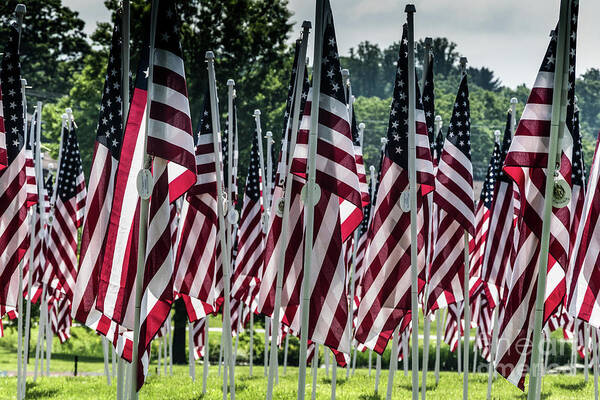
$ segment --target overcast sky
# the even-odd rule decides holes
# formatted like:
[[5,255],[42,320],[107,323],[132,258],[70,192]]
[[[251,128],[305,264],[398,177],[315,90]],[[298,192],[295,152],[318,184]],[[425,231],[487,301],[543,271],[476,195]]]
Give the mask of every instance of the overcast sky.
[[[417,39],[427,37],[447,37],[458,44],[458,51],[467,57],[471,66],[487,66],[493,70],[505,85],[512,87],[522,83],[531,86],[547,45],[549,32],[556,24],[558,17],[559,0],[416,0],[415,35]],[[402,25],[405,21],[404,2],[396,0],[330,0],[332,5],[339,47],[342,54],[347,54],[350,48],[365,40],[376,43],[382,48],[400,39]],[[581,1],[579,17],[577,68],[578,75],[593,67],[600,67],[600,26],[597,22],[600,15],[600,0]],[[105,21],[110,18],[101,0],[63,0],[64,4],[79,12],[88,33],[93,31],[97,21]],[[289,5],[294,15],[292,19],[297,23],[290,41],[295,39],[299,33],[301,22],[306,19],[314,21],[314,0],[289,0]],[[312,46],[308,52],[312,57]]]

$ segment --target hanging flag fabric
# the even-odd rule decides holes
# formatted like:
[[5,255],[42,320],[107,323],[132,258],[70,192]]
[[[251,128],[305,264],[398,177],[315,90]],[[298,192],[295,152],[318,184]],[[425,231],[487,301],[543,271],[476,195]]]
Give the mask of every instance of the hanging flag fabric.
[[[543,217],[546,171],[548,158],[553,90],[558,36],[555,30],[510,147],[503,169],[517,185],[520,198],[520,213],[518,223],[518,239],[511,261],[513,269],[508,285],[508,291],[500,324],[498,352],[496,356],[496,368],[507,380],[523,390],[530,358],[530,351],[534,320]],[[571,206],[559,208],[553,207],[550,229],[550,239],[547,277],[544,306],[544,322],[548,319],[563,302],[566,290],[565,275],[570,245]],[[570,10],[570,17],[567,22],[568,54],[568,81],[567,128],[561,142],[556,179],[560,180],[571,187],[574,134],[573,126],[575,63],[578,4],[574,1]]]
[[259,284],[264,260],[264,251],[263,210],[262,185],[263,181],[260,166],[259,141],[258,132],[255,132],[250,153],[250,160],[244,193],[243,205],[239,224],[237,253],[231,289],[231,297],[239,301],[247,301],[249,293]]
[[[369,233],[369,243],[365,257],[365,270],[361,279],[361,288],[362,298],[358,309],[357,326],[355,337],[358,342],[379,353],[383,352],[394,331],[411,308],[410,292],[411,288],[411,245],[410,212],[404,211],[401,205],[402,194],[409,191],[408,103],[409,89],[407,25],[404,25],[403,36],[398,57],[395,86],[387,134],[388,141],[382,162],[380,182],[377,192],[377,199],[373,209],[373,218]],[[423,228],[422,198],[433,189],[434,179],[426,122],[418,87],[414,87],[417,104],[415,112],[416,134],[416,170],[418,189],[418,218],[417,268],[419,272],[425,267],[425,260]]]
[[15,26],[11,26],[7,37],[8,41],[4,49],[0,74],[0,83],[2,94],[3,123],[6,148],[6,167],[0,170],[0,305],[13,308],[17,306],[19,278],[18,265],[24,257],[29,245],[27,215],[26,159],[23,100],[21,88],[20,59],[18,48],[19,34]]
[[46,283],[50,283],[54,279],[58,279],[59,291],[65,294],[70,304],[73,298],[73,291],[77,274],[78,228],[82,225],[85,210],[86,192],[83,170],[74,121],[69,128],[68,121],[63,131],[61,155],[58,169],[53,219],[49,232],[46,256],[48,273],[44,277]]
[[210,97],[207,92],[205,99],[204,107],[199,130],[196,148],[196,159],[197,177],[196,182],[184,199],[180,217],[180,226],[176,248],[174,289],[176,293],[186,295],[202,303],[202,307],[198,308],[199,312],[191,315],[188,311],[188,316],[192,322],[218,310],[220,303],[219,299],[223,286],[221,275],[220,242],[218,241],[217,194],[217,164],[220,160],[221,154],[215,155]]
[[512,140],[511,124],[513,113],[509,110],[507,117],[500,157],[501,163],[496,175],[493,199],[490,209],[488,236],[485,246],[481,268],[481,277],[490,307],[494,308],[498,306],[505,293],[506,282],[511,273],[510,262],[510,256],[513,246],[516,215],[515,209],[519,206],[515,203],[519,200],[515,196],[515,188],[510,176],[505,173],[502,168]]
[[164,1],[159,1],[151,86],[150,111],[148,118],[148,134],[147,151],[149,156],[153,156],[153,184],[148,216],[147,242],[140,311],[140,325],[138,349],[139,353],[137,381],[138,390],[142,386],[149,367],[150,355],[149,351],[151,342],[161,328],[169,313],[174,297],[174,258],[172,254],[172,236],[170,220],[171,204],[192,187],[196,182],[196,166],[193,136],[182,51],[179,39],[179,20],[172,3]]
[[[90,328],[106,335],[121,355],[123,351],[118,348],[120,331],[124,329],[102,314],[96,307],[96,302],[99,291],[100,272],[105,253],[105,246],[115,194],[115,181],[118,171],[123,142],[123,125],[121,87],[122,72],[121,59],[122,34],[120,28],[121,13],[117,13],[112,38],[96,134],[94,152],[90,174],[87,199],[82,233],[78,275],[73,294],[72,317]],[[116,335],[107,335],[111,331]],[[131,149],[125,148],[126,153]]]
[[431,311],[463,299],[464,271],[464,249],[465,243],[464,236],[466,231],[470,236],[475,236],[474,211],[473,176],[471,158],[470,108],[467,78],[466,73],[462,78],[454,104],[453,111],[437,170],[434,197],[434,201],[438,209],[438,222],[433,259],[430,267],[429,280],[429,297],[427,301],[427,307]]

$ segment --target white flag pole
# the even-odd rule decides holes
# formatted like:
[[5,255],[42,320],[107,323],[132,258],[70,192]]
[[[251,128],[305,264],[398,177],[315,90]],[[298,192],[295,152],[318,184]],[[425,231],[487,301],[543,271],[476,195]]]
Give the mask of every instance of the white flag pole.
[[[224,219],[226,230],[227,257],[231,257],[234,239],[232,235],[232,229],[239,216],[233,204],[233,153],[235,137],[234,116],[235,112],[233,102],[236,96],[234,87],[235,83],[233,79],[228,79],[227,83],[228,89],[228,122],[227,126],[228,136],[227,145],[228,169],[222,173],[227,174],[224,181],[227,185],[227,192],[225,196],[226,208]],[[227,310],[223,309],[226,313],[229,320],[224,326],[228,335],[223,342],[226,348],[223,354],[224,358],[224,383],[228,378],[232,400],[235,398],[235,356],[233,350],[231,321],[230,288],[227,291]],[[228,275],[226,285],[230,287],[230,275],[233,270],[233,264],[230,258],[227,265]],[[216,78],[215,80],[215,92],[216,90]],[[226,317],[224,313],[224,322]]]
[[[283,209],[281,235],[281,239],[282,243],[287,243],[288,239],[288,231],[287,227],[289,219],[289,211],[291,199],[292,179],[290,172],[293,155],[297,138],[298,126],[300,119],[300,105],[306,65],[306,54],[308,42],[309,32],[311,25],[309,21],[303,21],[302,28],[301,43],[297,61],[296,80],[294,86],[294,105],[289,142],[288,147],[290,156],[284,172],[285,180],[285,192],[283,200]],[[281,296],[283,284],[283,276],[285,260],[285,254],[286,246],[281,246],[277,269],[276,284],[273,315],[273,325],[280,323]],[[276,372],[275,368],[276,366],[277,350],[275,345],[270,351],[270,356],[271,364],[269,372],[266,400],[272,400],[273,388]],[[306,369],[306,347],[304,350],[304,367],[302,367],[302,357],[299,358],[300,369],[304,368],[304,374]],[[273,339],[273,343],[277,343],[279,331],[272,332]],[[305,389],[303,381],[302,388],[302,398],[298,392],[298,399],[304,399],[304,391]],[[285,367],[287,367],[287,352],[285,355]],[[286,349],[287,343],[289,332],[286,336]],[[284,138],[289,132],[285,131]],[[281,207],[281,200],[277,207]],[[282,157],[286,154],[283,152]]]
[[168,334],[169,354],[169,373],[172,377],[173,373],[173,336],[172,323],[171,325],[172,320],[171,316],[169,313],[168,320],[168,330],[169,336]]
[[193,330],[192,323],[188,321],[188,359],[189,371],[189,375],[192,380],[192,382],[195,382],[195,362],[194,351],[193,334]]
[[254,341],[254,314],[251,309],[250,312],[250,332],[249,353],[249,376],[252,377],[253,375],[253,361],[254,351],[253,347]]
[[[18,265],[19,280],[18,283],[18,340],[17,367],[18,371],[17,386],[17,399],[20,400],[25,397],[22,372],[23,366],[23,320],[24,316],[23,307],[23,266],[24,260],[21,260]],[[15,11],[18,26],[18,49],[20,48],[20,44],[22,32],[23,19],[26,12],[26,8],[24,4],[17,4]],[[25,90],[26,82],[21,78],[24,113],[24,133],[27,133],[26,105]]]
[[574,328],[573,335],[571,341],[571,358],[570,362],[571,370],[571,375],[576,375],[576,371],[577,351],[577,343],[579,323],[580,323],[579,319],[575,318],[574,319]]
[[[375,199],[376,192],[375,194],[376,188],[376,181],[377,179],[375,173],[375,168],[372,164],[369,168],[370,174],[370,178],[371,196],[370,200],[372,204],[373,202],[374,197]],[[371,376],[372,364],[372,358],[373,352],[370,348],[368,351],[369,352],[368,357],[368,373],[369,377]],[[363,130],[364,128],[364,124],[362,124],[363,126]],[[375,391],[377,394],[377,389]]]
[[[111,385],[111,377],[110,375],[108,363],[109,363],[108,358],[108,339],[104,336],[102,336],[103,357],[104,359],[104,371],[106,378],[108,387],[109,386]],[[159,358],[159,365],[160,363],[160,356]]]
[[377,354],[376,357],[376,369],[375,386],[374,393],[377,395],[379,392],[379,386],[381,370],[381,355]]
[[310,288],[313,248],[314,212],[320,193],[320,189],[316,183],[316,157],[319,120],[319,106],[321,79],[323,38],[324,30],[324,0],[316,0],[316,16],[313,65],[313,76],[310,131],[308,141],[307,168],[307,175],[308,179],[304,188],[305,198],[304,217],[305,221],[304,244],[304,261],[303,276],[301,288],[301,312],[298,391],[297,400],[305,400],[306,367],[310,303],[311,292]]
[[407,14],[408,32],[408,56],[409,108],[408,112],[409,128],[408,136],[409,158],[410,205],[411,237],[411,308],[412,330],[412,400],[418,400],[419,396],[419,378],[418,374],[419,366],[419,334],[418,295],[418,278],[417,235],[417,194],[416,161],[416,125],[415,121],[416,99],[416,91],[414,49],[414,14],[417,10],[413,4],[407,4],[405,10]]
[[[126,128],[126,124],[129,108],[129,89],[130,51],[130,0],[123,0],[122,5],[122,10],[121,29],[122,33],[121,56],[121,95],[122,99],[121,103],[122,111],[122,129],[124,134]],[[126,369],[124,365],[124,360],[119,356],[117,371],[117,400],[122,400],[125,396],[125,390],[126,386],[124,373]]]
[[487,396],[486,399],[491,400],[492,383],[494,375],[495,367],[494,359],[496,355],[498,339],[499,325],[499,308],[497,305],[494,310],[493,325],[492,341],[490,355],[490,360],[488,368]]
[[289,333],[286,335],[284,347],[284,368],[283,373],[285,377],[287,370],[287,357],[288,353],[289,337]]
[[394,375],[396,371],[398,362],[399,342],[401,340],[399,330],[399,326],[397,326],[394,331],[392,338],[392,345],[389,364],[386,400],[391,400],[393,391],[393,387]]
[[584,324],[584,380],[587,385],[587,383],[589,379],[589,369],[588,346],[590,338],[589,335],[589,325],[584,322],[580,322]]
[[209,368],[209,333],[210,317],[211,316],[207,315],[205,325],[205,337],[204,350],[203,373],[202,394],[205,395],[207,390],[207,384]]
[[[464,350],[463,360],[464,364],[463,373],[463,400],[468,400],[468,387],[469,365],[470,335],[470,325],[471,320],[470,311],[469,286],[470,265],[469,242],[470,241],[468,232],[465,229],[464,238],[464,276],[463,287],[464,291],[463,295],[464,313],[464,345],[463,352]],[[467,58],[462,56],[460,60],[461,68],[461,72],[463,76],[466,74],[466,68]],[[459,329],[460,327],[460,320],[459,322]]]
[[[478,353],[478,348],[475,341],[473,348],[474,346],[474,353],[472,369],[472,373],[475,374],[476,372],[477,361]],[[477,326],[475,332],[474,338],[476,339],[479,333],[479,326]]]
[[162,337],[163,349],[163,373],[165,377],[167,374],[167,368],[168,350],[168,346],[167,342],[168,330],[167,331]]
[[369,378],[371,376],[372,364],[372,350],[369,349],[368,352],[368,374]]
[[[424,290],[424,328],[423,332],[424,336],[423,349],[423,358],[421,390],[421,399],[426,400],[426,383],[429,359],[430,333],[431,322],[430,315],[425,315],[426,305],[427,299],[429,295],[429,273],[430,253],[429,249],[433,246],[431,231],[433,228],[430,217],[429,230],[427,236],[427,247],[425,267],[426,280]],[[423,70],[421,87],[424,92],[425,89],[425,83],[428,72],[431,67],[431,51],[432,37],[425,37],[425,49],[423,63]],[[425,200],[429,205],[429,209],[432,209],[433,195],[429,194]],[[437,132],[435,128],[433,132]]]
[[148,66],[148,79],[146,113],[146,130],[144,134],[143,161],[140,172],[138,176],[140,181],[147,181],[139,186],[144,186],[147,190],[145,193],[141,193],[141,187],[138,187],[138,193],[140,197],[140,210],[136,281],[134,323],[134,332],[131,368],[130,393],[130,400],[137,400],[138,396],[137,390],[137,386],[139,359],[139,343],[141,316],[141,306],[145,265],[147,238],[149,203],[152,182],[148,182],[148,177],[152,162],[151,158],[147,152],[147,142],[149,123],[149,119],[153,88],[153,72],[156,28],[158,9],[158,0],[152,0],[151,9],[150,40]]
[[408,332],[404,332],[403,334],[402,332],[401,338],[402,342],[401,343],[402,347],[403,361],[404,376],[407,377],[408,375],[408,357],[409,337]]
[[315,343],[315,348],[314,355],[312,361],[312,381],[311,400],[316,400],[316,391],[317,379],[317,375],[319,364],[319,347],[320,347],[319,343]]
[[[224,359],[225,363],[231,363],[233,360],[231,356],[231,331],[230,308],[230,255],[228,251],[222,251],[224,291],[223,318],[224,322],[222,337],[223,337]],[[214,67],[214,53],[211,51],[207,51],[205,57],[208,63],[209,81],[209,86],[211,102],[211,109],[213,132],[214,151],[216,155],[220,153],[220,130],[216,88],[216,81]],[[225,208],[225,202],[223,190],[223,177],[220,171],[216,174],[217,180],[217,194],[220,244],[222,249],[229,249],[228,244],[228,238],[226,238]],[[223,399],[226,400],[227,396],[227,373],[225,369],[223,376]],[[233,398],[234,394],[234,388],[232,384],[230,388]],[[233,366],[230,364],[230,369],[233,374]],[[217,165],[218,170],[220,165]]]
[[264,328],[264,349],[263,356],[264,354],[263,363],[263,371],[264,377],[267,377],[269,368],[268,366],[269,362],[269,340],[271,325],[271,318],[265,315]]
[[[436,347],[435,354],[434,371],[436,388],[439,383],[440,359],[440,355],[442,331],[442,310],[438,309],[435,311],[436,331]],[[435,127],[436,136],[441,131],[443,123],[440,114],[435,117]]]
[[[332,365],[332,371],[331,396],[331,400],[335,400],[336,398],[337,375],[337,363],[334,359],[334,361]],[[328,353],[328,351],[326,348],[325,352]]]
[[599,396],[598,383],[599,385],[598,378],[599,373],[598,356],[599,356],[598,351],[598,330],[596,327],[592,327],[593,353],[593,360],[594,382],[594,392],[595,400],[598,400]]
[[569,35],[567,30],[570,19],[571,0],[561,0],[560,14],[557,44],[552,103],[550,137],[544,201],[542,233],[540,244],[540,257],[538,269],[537,287],[532,346],[528,400],[534,400],[538,398],[541,391],[542,347],[541,333],[542,329],[549,249],[550,231],[551,226],[556,162],[561,141],[564,131],[566,117],[567,87],[565,83],[568,59],[567,55]]

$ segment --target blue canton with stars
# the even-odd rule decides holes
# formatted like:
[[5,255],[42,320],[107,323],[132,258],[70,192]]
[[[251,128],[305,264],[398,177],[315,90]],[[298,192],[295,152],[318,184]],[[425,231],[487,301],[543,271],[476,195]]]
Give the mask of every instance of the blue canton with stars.
[[121,54],[122,38],[120,28],[121,15],[118,12],[114,27],[108,65],[106,73],[97,131],[96,141],[105,146],[110,152],[113,158],[119,159],[121,150],[123,133],[122,102],[121,93],[121,80],[122,76],[121,63]]
[[489,163],[487,173],[480,196],[480,202],[483,202],[484,206],[490,210],[492,203],[494,195],[494,190],[497,177],[502,165],[501,152],[500,144],[497,142],[495,142],[492,155]]
[[433,158],[435,147],[435,110],[434,101],[435,99],[434,90],[433,57],[430,53],[429,58],[429,67],[426,72],[425,77],[422,99],[429,139],[431,153]]
[[451,119],[449,125],[448,132],[446,138],[449,141],[457,148],[470,160],[471,158],[470,133],[470,109],[468,83],[466,73],[462,78],[454,105]]
[[[502,165],[503,165],[509,151],[512,140],[512,133],[511,129],[512,119],[512,111],[508,110],[507,116],[501,151],[500,157]],[[509,175],[505,173],[502,167],[497,171],[496,180],[508,183],[512,185],[513,180]]]
[[9,165],[15,159],[25,144],[23,99],[22,95],[20,58],[18,50],[18,45],[19,35],[15,26],[11,26],[8,41],[5,47],[1,65],[0,77],[6,135],[7,156]]
[[246,182],[245,193],[253,202],[258,202],[260,198],[261,188],[260,165],[259,153],[258,148],[258,141],[259,139],[257,134],[255,134],[253,140],[250,155],[250,159],[248,173]]
[[341,71],[339,56],[335,33],[333,17],[330,6],[327,0],[324,6],[325,10],[324,15],[324,33],[322,55],[322,74],[320,87],[321,95],[325,95],[334,98],[344,104],[347,104]]
[[[408,75],[408,39],[407,41],[408,27],[404,23],[402,40],[400,44],[393,98],[390,110],[390,114],[387,134],[388,142],[386,146],[387,156],[394,162],[398,164],[407,171],[408,169],[408,88],[409,84]],[[416,92],[416,109],[423,109],[419,92],[418,84],[415,75]]]
[[77,195],[77,177],[83,173],[82,165],[75,127],[73,125],[71,130],[64,128],[64,136],[60,164],[57,183],[57,195],[65,202]]

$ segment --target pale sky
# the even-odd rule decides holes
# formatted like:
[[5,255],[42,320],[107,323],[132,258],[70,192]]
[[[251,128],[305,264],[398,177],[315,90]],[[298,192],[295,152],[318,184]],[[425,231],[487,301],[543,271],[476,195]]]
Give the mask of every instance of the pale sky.
[[[558,20],[560,0],[416,0],[415,29],[415,38],[445,36],[458,44],[457,50],[469,59],[469,65],[478,67],[485,66],[493,70],[505,85],[512,87],[522,83],[531,86],[549,40],[548,36]],[[404,2],[396,0],[331,0],[340,54],[347,54],[350,48],[365,40],[378,44],[382,49],[400,38],[402,25],[405,21]],[[600,12],[600,0],[584,0],[580,2],[577,59],[577,74],[582,73],[592,67],[600,67],[600,26],[597,22]],[[91,33],[94,29],[97,21],[107,21],[110,17],[101,0],[63,0],[64,4],[79,12],[81,17],[86,23],[86,32]],[[301,22],[306,19],[314,22],[314,0],[288,0],[296,25],[290,40],[294,40],[299,34]],[[312,59],[312,45],[308,51]]]

